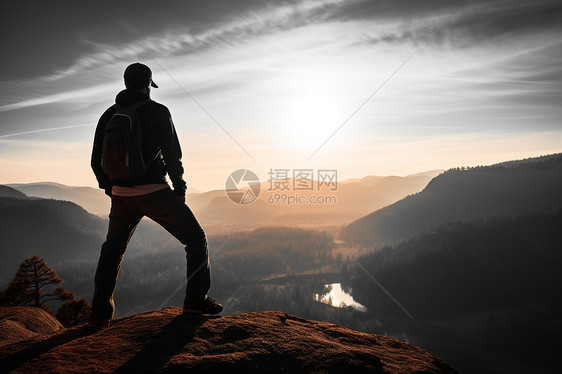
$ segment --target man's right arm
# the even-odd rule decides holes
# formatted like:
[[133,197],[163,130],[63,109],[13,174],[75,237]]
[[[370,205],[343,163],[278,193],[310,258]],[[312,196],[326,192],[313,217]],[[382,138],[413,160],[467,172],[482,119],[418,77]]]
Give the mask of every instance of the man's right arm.
[[112,184],[110,180],[103,171],[101,164],[103,141],[104,136],[105,128],[107,124],[109,115],[109,108],[100,118],[97,125],[95,133],[92,152],[91,159],[91,166],[94,173],[98,182],[99,188],[103,189],[108,196],[112,196],[111,195]]

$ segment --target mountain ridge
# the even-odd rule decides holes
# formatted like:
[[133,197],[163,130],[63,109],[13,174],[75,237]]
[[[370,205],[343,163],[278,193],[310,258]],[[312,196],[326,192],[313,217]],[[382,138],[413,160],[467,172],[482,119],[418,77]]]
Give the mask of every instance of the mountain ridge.
[[352,243],[380,247],[386,245],[393,245],[439,225],[451,221],[466,221],[506,216],[514,216],[535,212],[551,212],[562,208],[562,196],[559,192],[562,188],[562,153],[528,159],[509,161],[488,166],[452,169],[433,178],[422,191],[407,197],[358,219],[346,226],[342,231],[342,239]]
[[0,198],[10,198],[23,199],[27,199],[28,197],[26,194],[11,187],[3,185],[0,185]]
[[[241,227],[238,219],[242,213],[246,218],[243,223],[245,229],[290,222],[297,225],[311,225],[310,217],[307,213],[313,214],[325,224],[334,225],[346,224],[373,210],[378,209],[410,194],[420,191],[441,170],[433,170],[405,176],[367,176],[357,180],[351,179],[339,182],[334,190],[325,186],[318,186],[318,181],[313,181],[313,190],[302,190],[297,188],[296,180],[292,178],[284,181],[290,189],[277,189],[272,181],[262,181],[260,196],[253,204],[239,205],[229,200],[225,190],[214,190],[202,192],[188,190],[186,197],[187,204],[206,228],[223,231]],[[110,200],[101,190],[90,187],[74,187],[52,182],[40,182],[26,184],[16,183],[7,185],[31,197],[72,201],[92,213],[105,218],[110,210]],[[330,203],[309,203],[287,204],[289,198],[296,195],[302,198],[321,196],[331,198]]]

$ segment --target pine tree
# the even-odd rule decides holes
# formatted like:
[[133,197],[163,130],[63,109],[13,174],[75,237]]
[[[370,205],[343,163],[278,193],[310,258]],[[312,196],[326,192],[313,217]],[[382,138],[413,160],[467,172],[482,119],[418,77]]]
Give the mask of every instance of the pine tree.
[[86,299],[81,299],[79,300],[69,300],[64,303],[58,311],[56,317],[65,327],[69,327],[79,325],[87,322],[89,318],[91,310],[91,306]]
[[50,268],[44,260],[36,256],[34,256],[24,260],[14,278],[10,283],[6,291],[2,292],[0,296],[0,305],[8,306],[13,305],[33,306],[41,308],[51,313],[50,308],[44,303],[55,300],[64,301],[71,300],[75,297],[71,292],[64,290],[61,285],[62,281],[58,276],[54,270]]

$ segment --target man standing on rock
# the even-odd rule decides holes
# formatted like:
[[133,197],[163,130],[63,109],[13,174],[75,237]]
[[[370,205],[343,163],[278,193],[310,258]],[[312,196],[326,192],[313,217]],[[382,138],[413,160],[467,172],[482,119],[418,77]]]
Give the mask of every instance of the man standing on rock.
[[[111,199],[108,234],[102,248],[95,276],[95,289],[92,304],[92,313],[89,325],[95,328],[108,327],[115,310],[113,296],[121,263],[128,243],[141,219],[146,216],[161,225],[185,246],[187,261],[187,285],[183,310],[184,314],[219,314],[223,306],[207,296],[211,281],[206,234],[185,202],[186,183],[183,179],[182,153],[169,110],[165,106],[149,99],[151,87],[158,88],[152,79],[152,72],[148,66],[135,62],[126,68],[124,75],[125,89],[118,94],[114,105],[107,109],[99,120],[95,134],[91,161],[91,165],[100,187]],[[142,164],[142,172],[135,174],[121,174],[108,167],[115,157],[110,155],[124,153],[124,164],[128,167],[134,162],[134,147],[140,148],[138,165]],[[128,125],[121,129],[115,126],[116,120],[128,120],[132,138],[142,133],[142,137],[136,142],[129,139],[128,145],[122,146],[128,136],[120,134],[115,137],[116,131],[128,131]],[[172,183],[172,190],[166,180],[166,173]]]

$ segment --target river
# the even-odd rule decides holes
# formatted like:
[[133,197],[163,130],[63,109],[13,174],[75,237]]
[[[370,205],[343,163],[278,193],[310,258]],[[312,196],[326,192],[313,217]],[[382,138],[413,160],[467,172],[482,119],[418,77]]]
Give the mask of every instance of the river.
[[340,283],[333,283],[331,284],[327,284],[326,286],[331,288],[329,293],[326,294],[321,297],[317,294],[313,295],[314,300],[322,302],[335,307],[342,307],[342,302],[346,306],[350,306],[357,310],[362,311],[367,311],[367,308],[361,304],[356,302],[351,295],[343,291]]

